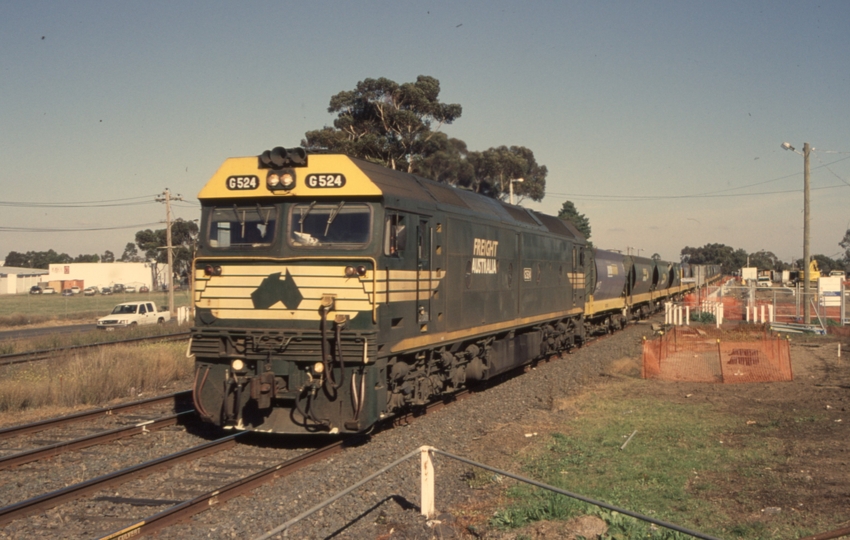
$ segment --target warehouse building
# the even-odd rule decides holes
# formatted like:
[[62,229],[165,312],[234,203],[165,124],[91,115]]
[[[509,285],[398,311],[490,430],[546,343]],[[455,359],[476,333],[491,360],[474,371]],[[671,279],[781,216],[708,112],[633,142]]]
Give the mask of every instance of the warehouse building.
[[27,268],[0,266],[0,295],[13,294],[23,294],[28,293],[31,287],[37,285],[48,275],[48,270]]
[[77,263],[49,264],[49,273],[42,278],[42,285],[54,288],[57,292],[76,285],[82,289],[88,287],[96,287],[100,289],[107,287],[112,288],[117,284],[136,287],[147,286],[151,291],[159,288],[163,283],[167,283],[168,273],[168,265],[148,262],[115,262],[111,263]]

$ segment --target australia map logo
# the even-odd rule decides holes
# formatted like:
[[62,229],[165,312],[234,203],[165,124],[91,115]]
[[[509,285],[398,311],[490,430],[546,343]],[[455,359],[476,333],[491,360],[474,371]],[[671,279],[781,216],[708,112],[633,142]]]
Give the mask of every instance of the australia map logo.
[[251,298],[255,309],[268,309],[276,304],[280,302],[288,309],[293,310],[298,308],[303,298],[288,269],[287,269],[283,278],[280,272],[272,274],[265,278],[254,292],[251,293]]

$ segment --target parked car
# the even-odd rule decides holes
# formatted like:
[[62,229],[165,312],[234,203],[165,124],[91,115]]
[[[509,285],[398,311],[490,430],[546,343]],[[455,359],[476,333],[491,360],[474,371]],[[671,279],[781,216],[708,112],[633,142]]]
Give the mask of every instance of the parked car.
[[124,292],[127,293],[136,293],[136,288],[133,286],[127,286],[124,288]]
[[91,296],[96,295],[98,291],[96,287],[88,287],[84,289],[83,294],[86,296]]
[[70,289],[73,294],[79,294],[81,291],[80,287],[76,286],[72,286]]
[[124,292],[124,285],[122,284],[114,284],[112,288],[113,292],[116,293],[120,293]]
[[139,289],[138,293],[147,293],[151,290],[145,285],[142,285]]
[[111,295],[112,293],[112,288],[110,287],[103,287],[101,290],[101,294],[104,295]]
[[42,294],[54,294],[57,292],[51,287],[47,287],[42,290]]
[[64,289],[61,294],[63,296],[73,296],[74,294],[72,290],[70,289]]
[[43,292],[41,288],[37,286],[32,286],[30,289],[29,294],[42,294],[42,292]]
[[133,302],[119,304],[115,306],[110,315],[99,318],[97,322],[97,328],[105,330],[113,330],[118,327],[125,327],[146,324],[162,324],[170,320],[170,312],[157,307],[153,302],[147,301]]

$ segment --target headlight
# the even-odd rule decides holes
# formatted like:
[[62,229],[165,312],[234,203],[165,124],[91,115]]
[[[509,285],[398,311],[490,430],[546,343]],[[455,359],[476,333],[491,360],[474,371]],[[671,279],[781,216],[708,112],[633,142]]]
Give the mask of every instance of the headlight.
[[234,359],[231,364],[231,368],[235,371],[243,371],[245,368],[245,363],[240,359]]
[[318,374],[321,374],[324,370],[324,365],[320,362],[316,362],[313,367],[313,371]]
[[267,187],[270,191],[285,190],[290,190],[294,188],[296,183],[296,177],[294,172],[290,170],[280,170],[276,171],[269,171],[266,179]]

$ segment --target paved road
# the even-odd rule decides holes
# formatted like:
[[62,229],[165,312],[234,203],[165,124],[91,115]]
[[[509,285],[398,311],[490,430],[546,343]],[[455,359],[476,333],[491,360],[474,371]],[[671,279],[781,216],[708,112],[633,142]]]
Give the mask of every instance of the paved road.
[[0,340],[7,339],[13,339],[55,334],[64,333],[84,332],[96,330],[96,323],[61,326],[43,327],[22,329],[0,332]]

